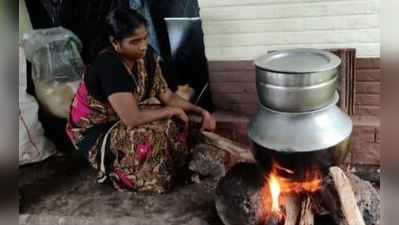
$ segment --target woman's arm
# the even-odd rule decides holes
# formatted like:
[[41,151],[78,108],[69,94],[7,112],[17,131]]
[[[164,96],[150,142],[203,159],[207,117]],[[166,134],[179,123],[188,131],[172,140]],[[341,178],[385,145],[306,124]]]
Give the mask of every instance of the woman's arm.
[[147,123],[158,120],[175,116],[187,124],[188,118],[182,109],[175,107],[164,107],[160,109],[146,110],[141,110],[138,108],[136,99],[133,94],[126,92],[119,92],[109,95],[108,99],[111,105],[124,124],[130,127],[135,127]]
[[204,109],[195,105],[175,94],[169,89],[167,89],[167,90],[159,95],[160,100],[167,106],[176,107],[183,109],[185,112],[190,113],[194,113],[203,116],[202,130],[203,129],[204,129],[212,131],[214,130],[216,125],[216,121],[214,119],[207,110]]
[[188,101],[175,94],[169,89],[167,89],[167,90],[159,95],[160,100],[166,105],[169,106],[182,108],[185,112],[189,113],[193,113],[201,115],[207,110],[205,110],[199,107],[194,105]]

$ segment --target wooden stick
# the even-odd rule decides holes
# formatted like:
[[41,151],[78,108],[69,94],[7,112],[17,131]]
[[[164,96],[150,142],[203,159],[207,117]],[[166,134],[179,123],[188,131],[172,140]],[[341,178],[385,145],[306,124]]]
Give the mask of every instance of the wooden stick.
[[298,216],[300,212],[300,200],[297,196],[293,195],[289,196],[288,195],[285,203],[285,205],[284,203],[286,214],[287,214],[286,218],[285,225],[295,225],[297,222]]
[[314,225],[314,215],[312,211],[311,198],[310,196],[307,196],[302,200],[301,205],[300,215],[298,221],[298,225]]
[[355,196],[350,183],[347,177],[343,171],[338,167],[331,167],[329,170],[330,176],[332,177],[336,190],[338,194],[342,209],[345,220],[348,225],[365,225],[363,218],[356,201]]
[[249,149],[240,146],[240,144],[214,133],[205,131],[200,132],[202,137],[201,137],[204,142],[217,148],[221,149],[230,153],[237,156],[245,161],[249,161],[250,162],[255,161],[255,160]]

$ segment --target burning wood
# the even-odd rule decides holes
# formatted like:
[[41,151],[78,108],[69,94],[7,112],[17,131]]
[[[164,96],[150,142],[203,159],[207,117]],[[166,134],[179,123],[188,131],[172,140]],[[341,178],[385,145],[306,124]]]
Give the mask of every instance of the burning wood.
[[300,216],[298,220],[298,225],[313,225],[314,223],[314,216],[312,210],[312,200],[310,196],[306,196],[303,201],[302,199],[301,205],[301,209]]
[[285,224],[286,218],[286,213],[285,209],[280,204],[281,186],[277,176],[271,173],[265,183],[264,187],[262,189],[262,205],[264,214],[264,218],[265,224]]
[[280,213],[273,212],[272,213],[268,219],[266,223],[265,221],[264,224],[269,225],[284,225],[286,221],[286,217],[282,214],[279,212]]
[[296,225],[296,222],[301,210],[300,206],[301,200],[297,195],[290,195],[286,197],[285,207],[286,215],[286,220],[285,225]]
[[[327,181],[321,180],[316,176],[311,180],[306,180],[300,185],[300,181],[290,181],[283,177],[277,176],[271,172],[267,173],[256,164],[252,163],[239,163],[227,172],[226,176],[221,179],[218,185],[215,198],[216,206],[218,213],[225,225],[245,224],[254,225],[317,225],[317,217],[320,216],[320,211],[324,214],[330,214],[334,220],[329,222],[334,222],[338,225],[359,225],[366,224],[360,211],[353,191],[349,180],[340,168],[336,167],[330,167],[330,175],[326,175],[325,179],[331,180],[336,192],[326,192],[324,185]],[[322,202],[324,210],[317,209],[317,204]],[[318,187],[310,187],[309,184],[316,184]],[[324,200],[328,199],[329,204]],[[335,201],[339,199],[338,203]]]
[[280,221],[285,221],[285,224],[296,224],[297,217],[287,219],[287,200],[292,196],[297,196],[306,195],[305,200],[302,201],[301,206],[294,208],[295,212],[288,212],[291,215],[300,213],[299,218],[299,225],[313,225],[313,214],[311,210],[311,198],[307,195],[318,191],[321,186],[321,172],[317,169],[312,169],[306,172],[302,181],[295,181],[280,175],[283,173],[293,174],[295,172],[282,167],[274,162],[272,168],[265,186],[262,190],[263,207],[266,215],[272,218],[271,221],[279,220]]
[[[317,168],[312,168],[296,174],[296,172],[274,163],[270,171],[265,171],[265,168],[256,164],[249,150],[232,141],[215,134],[202,131],[200,141],[204,147],[208,146],[224,152],[231,157],[235,157],[234,164],[230,165],[226,175],[220,179],[215,196],[215,201],[217,212],[225,225],[236,225],[240,224],[253,225],[316,225],[321,218],[327,218],[329,224],[344,225],[379,225],[379,195],[371,185],[364,185],[360,179],[350,173],[348,178],[339,167],[330,167],[329,174],[323,173]],[[359,182],[363,185],[354,185]]]
[[[216,196],[215,200],[217,210],[223,221],[227,225],[241,224],[258,225],[295,225],[299,214],[301,213],[300,218],[304,218],[306,222],[300,225],[314,225],[310,222],[312,214],[310,197],[305,203],[302,207],[297,197],[307,193],[315,192],[319,187],[308,187],[312,183],[320,186],[320,182],[312,182],[308,180],[300,185],[299,181],[293,182],[283,177],[279,177],[276,168],[272,172],[268,173],[255,163],[239,163],[229,170],[225,177],[221,179],[216,190]],[[318,179],[318,176],[312,179]]]

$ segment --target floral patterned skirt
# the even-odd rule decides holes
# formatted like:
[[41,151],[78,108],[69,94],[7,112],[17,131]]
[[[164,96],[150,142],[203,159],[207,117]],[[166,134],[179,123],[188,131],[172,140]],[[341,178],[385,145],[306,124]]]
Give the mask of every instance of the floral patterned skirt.
[[190,154],[187,142],[188,129],[172,119],[164,119],[133,128],[126,127],[122,122],[117,122],[109,129],[107,133],[97,140],[96,144],[90,150],[88,156],[91,163],[99,172],[97,181],[101,183],[109,179],[113,185],[117,190],[124,191],[147,191],[159,193],[167,192],[171,188],[175,181],[177,169],[185,164],[188,156]]

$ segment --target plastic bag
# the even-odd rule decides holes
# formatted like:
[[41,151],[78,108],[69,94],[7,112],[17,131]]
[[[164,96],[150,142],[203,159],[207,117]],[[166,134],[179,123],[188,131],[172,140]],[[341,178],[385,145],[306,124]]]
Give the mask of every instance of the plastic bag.
[[82,50],[82,44],[78,37],[68,30],[61,27],[57,27],[55,28],[33,30],[24,34],[22,40],[23,45],[27,59],[34,64],[34,70],[33,79],[40,80],[74,80],[79,79],[84,65],[79,52]]
[[60,118],[68,118],[70,106],[74,95],[76,93],[81,77],[84,68],[84,64],[81,58],[80,53],[82,46],[81,42],[78,37],[68,30],[60,27],[55,28],[34,30],[24,34],[22,39],[22,43],[28,60],[33,63],[32,77],[34,84],[37,97],[39,101],[43,106],[46,111]]
[[56,149],[52,142],[44,137],[44,131],[38,119],[38,105],[34,98],[26,93],[26,87],[27,83],[26,78],[26,60],[22,48],[19,48],[20,65],[19,70],[19,165],[22,165],[41,161],[55,154],[56,153]]

